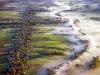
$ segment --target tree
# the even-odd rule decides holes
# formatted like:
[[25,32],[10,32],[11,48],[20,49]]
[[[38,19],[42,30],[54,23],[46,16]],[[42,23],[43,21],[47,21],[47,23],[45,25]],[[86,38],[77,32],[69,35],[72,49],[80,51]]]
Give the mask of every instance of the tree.
[[81,21],[77,19],[74,19],[76,20],[72,23],[75,25],[79,25],[77,24]]
[[100,60],[99,56],[96,56],[95,58],[94,56],[89,66],[91,68],[96,68],[100,66]]

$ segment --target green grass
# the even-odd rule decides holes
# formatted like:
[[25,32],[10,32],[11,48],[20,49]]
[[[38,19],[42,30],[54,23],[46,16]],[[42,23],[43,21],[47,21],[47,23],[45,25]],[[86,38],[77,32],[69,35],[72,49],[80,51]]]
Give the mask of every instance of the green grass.
[[36,31],[36,33],[40,33],[38,32],[45,33],[49,31],[49,30],[40,29],[39,31]]
[[[29,60],[28,63],[33,64],[41,64],[41,65],[49,61],[49,59],[41,58],[36,58],[38,59]],[[34,66],[33,65],[33,67],[34,67]]]
[[10,28],[8,29],[2,29],[2,31],[0,31],[0,39],[4,39],[10,37],[11,34],[7,33],[13,29]]
[[[57,36],[52,34],[44,34],[49,31],[43,27],[45,26],[37,26],[35,27],[40,29],[38,30],[36,30],[32,37],[35,41],[36,39],[36,42],[32,42],[32,45],[40,46],[51,47],[60,48],[58,49],[64,50],[65,48],[66,47],[62,44],[64,44],[64,40]],[[46,50],[42,48],[35,48],[33,47],[34,50]],[[36,32],[41,32],[42,31],[47,31],[43,33],[38,33]]]
[[[6,28],[2,29],[2,31],[0,31],[0,41],[1,43],[0,43],[0,49],[2,49],[2,50],[0,50],[0,54],[2,54],[2,56],[1,57],[0,60],[1,62],[0,62],[0,69],[6,68],[5,67],[9,66],[9,64],[8,63],[5,63],[6,59],[4,59],[8,57],[8,55],[5,55],[5,54],[7,54],[8,52],[7,52],[8,47],[12,47],[13,46],[13,43],[9,43],[7,42],[8,40],[7,39],[11,37],[11,34],[8,33],[12,30],[11,28],[8,29],[8,28],[5,29]],[[4,63],[2,64],[2,63]],[[3,49],[2,48],[3,48]],[[6,50],[6,51],[5,50]],[[3,54],[4,54],[4,55]]]
[[10,65],[7,63],[2,63],[4,64],[0,64],[0,69],[2,69],[8,67]]
[[[9,21],[8,23],[11,23],[18,22],[18,20],[13,20],[15,21]],[[0,21],[2,23],[7,23],[7,20],[5,21]]]
[[44,46],[48,47],[51,46],[55,46],[61,43],[58,41],[40,41],[32,44],[39,46]]
[[35,34],[34,33],[33,38],[41,38],[45,37],[50,39],[51,40],[60,41],[64,41],[57,36],[52,34],[43,34],[37,33],[39,34]]
[[[32,66],[33,71],[31,70],[32,71],[28,70],[27,73],[28,71],[28,75],[32,75],[34,70],[38,69],[44,64],[52,61],[56,59],[60,59],[60,57],[63,57],[59,54],[61,53],[65,53],[64,52],[66,49],[64,45],[62,44],[64,44],[64,40],[59,37],[59,36],[51,34],[44,34],[49,31],[51,30],[47,29],[49,30],[45,29],[45,26],[38,26],[34,27],[39,29],[40,30],[35,30],[33,36],[32,34],[32,39],[37,41],[31,43],[32,47],[30,50],[29,54],[28,54],[31,58],[32,59],[28,60],[28,63],[35,65],[33,64],[40,64],[37,66]],[[36,45],[34,46],[45,46],[45,48],[41,47],[40,48],[38,47],[36,48],[32,46]],[[49,47],[54,47],[54,49],[53,49]],[[58,55],[59,57],[59,58],[57,57]],[[39,32],[41,33],[38,33]],[[52,54],[54,55],[51,55]]]
[[[63,40],[59,37],[55,35],[51,34],[42,34],[38,33],[40,34],[34,34],[32,38],[35,40],[38,40],[34,43],[33,41],[32,45],[40,46],[51,47],[60,48],[58,49],[64,50],[65,48],[64,44],[63,46],[64,41],[65,40]],[[43,50],[43,48],[34,48],[34,50],[40,49],[38,50]],[[45,40],[45,38],[48,38],[50,40]],[[43,41],[43,38],[42,40],[39,38],[42,38],[45,37]]]
[[28,74],[26,75],[33,75],[34,74],[35,75],[38,70],[36,69],[38,69],[44,64],[50,62],[50,60],[44,57],[42,58],[40,58],[29,60],[28,61],[29,64],[32,64],[31,69],[28,69],[26,73]]
[[11,43],[6,43],[8,44],[4,44],[3,47],[11,47],[15,44]]

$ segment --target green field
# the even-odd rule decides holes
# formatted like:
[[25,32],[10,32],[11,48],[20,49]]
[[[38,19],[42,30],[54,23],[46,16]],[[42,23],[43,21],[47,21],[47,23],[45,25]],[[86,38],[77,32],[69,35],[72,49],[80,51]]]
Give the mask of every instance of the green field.
[[[28,64],[29,63],[33,65],[30,70],[27,71],[28,75],[31,75],[36,72],[36,69],[39,69],[43,64],[48,63],[56,59],[56,60],[61,58],[63,55],[59,53],[64,53],[64,52],[66,49],[64,45],[62,44],[64,44],[64,40],[63,40],[59,37],[57,35],[49,34],[44,34],[49,31],[51,31],[46,29],[42,26],[37,26],[34,28],[38,28],[38,30],[35,30],[32,36],[33,42],[31,42],[32,47],[30,51],[29,52],[30,60],[28,60]],[[36,49],[34,46],[34,45],[38,47]],[[41,46],[45,46],[45,48],[43,47]],[[37,65],[38,64],[38,66],[34,66]]]
[[8,62],[7,57],[8,59],[8,52],[11,50],[9,48],[13,47],[13,43],[7,41],[11,41],[8,39],[10,39],[12,35],[8,33],[13,29],[9,28],[9,29],[4,28],[4,30],[3,28],[1,32],[0,30],[0,69],[2,69],[8,66],[9,65]]

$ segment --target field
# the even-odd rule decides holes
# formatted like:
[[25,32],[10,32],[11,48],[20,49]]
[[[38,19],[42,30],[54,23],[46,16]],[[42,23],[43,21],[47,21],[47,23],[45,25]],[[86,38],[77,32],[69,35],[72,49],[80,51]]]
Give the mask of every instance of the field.
[[[9,52],[13,50],[14,44],[13,39],[15,38],[11,38],[15,35],[12,33],[11,33],[13,29],[14,28],[9,28],[9,25],[6,25],[0,24],[0,70],[7,68],[9,66],[8,55],[9,57]],[[0,23],[4,22],[3,23],[8,21],[5,19],[12,19],[10,18],[15,19],[21,18],[20,17],[20,16],[18,12],[16,11],[10,11],[6,10],[8,11],[0,11]]]
[[0,11],[0,14],[3,14],[1,15],[0,16],[0,18],[18,18],[19,16],[18,12],[14,11]]
[[46,29],[42,26],[37,26],[36,25],[35,30],[33,33],[32,37],[33,41],[32,39],[33,42],[31,43],[32,47],[30,51],[29,52],[30,60],[28,60],[28,64],[29,63],[32,65],[34,66],[32,66],[30,71],[28,71],[28,75],[32,75],[32,72],[33,74],[36,70],[37,69],[38,69],[44,65],[45,64],[49,62],[49,63],[56,59],[60,59],[63,55],[64,57],[64,53],[66,49],[64,45],[62,44],[64,44],[64,40],[60,39],[61,38],[56,35],[50,34],[45,34],[49,31],[51,30],[47,29]]
[[9,64],[7,59],[9,54],[8,53],[13,49],[11,49],[13,46],[13,42],[10,41],[12,35],[7,32],[9,32],[13,29],[1,29],[0,34],[0,69],[2,69],[8,66]]
[[[75,1],[75,0],[69,1],[71,0],[60,1],[62,0],[57,0],[50,2],[47,0],[43,0],[43,2],[40,0],[39,2],[35,1],[26,1],[20,0],[19,3],[15,2],[16,3],[10,3],[10,1],[4,9],[2,6],[0,13],[0,75],[90,75],[88,74],[94,75],[98,75],[100,74],[99,70],[100,64],[100,39],[99,41],[100,35],[100,17],[99,10],[98,10],[100,6],[98,3],[98,5],[94,3],[93,5],[88,3],[86,0],[86,2],[82,0]],[[10,7],[13,8],[9,10]],[[66,12],[63,10],[67,10]]]

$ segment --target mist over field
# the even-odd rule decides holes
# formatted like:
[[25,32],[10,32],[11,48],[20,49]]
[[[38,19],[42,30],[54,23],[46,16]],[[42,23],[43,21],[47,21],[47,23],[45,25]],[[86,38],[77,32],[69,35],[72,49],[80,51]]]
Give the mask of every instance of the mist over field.
[[0,0],[0,75],[52,75],[100,75],[100,7],[99,0]]
[[87,0],[94,3],[100,3],[100,0]]

